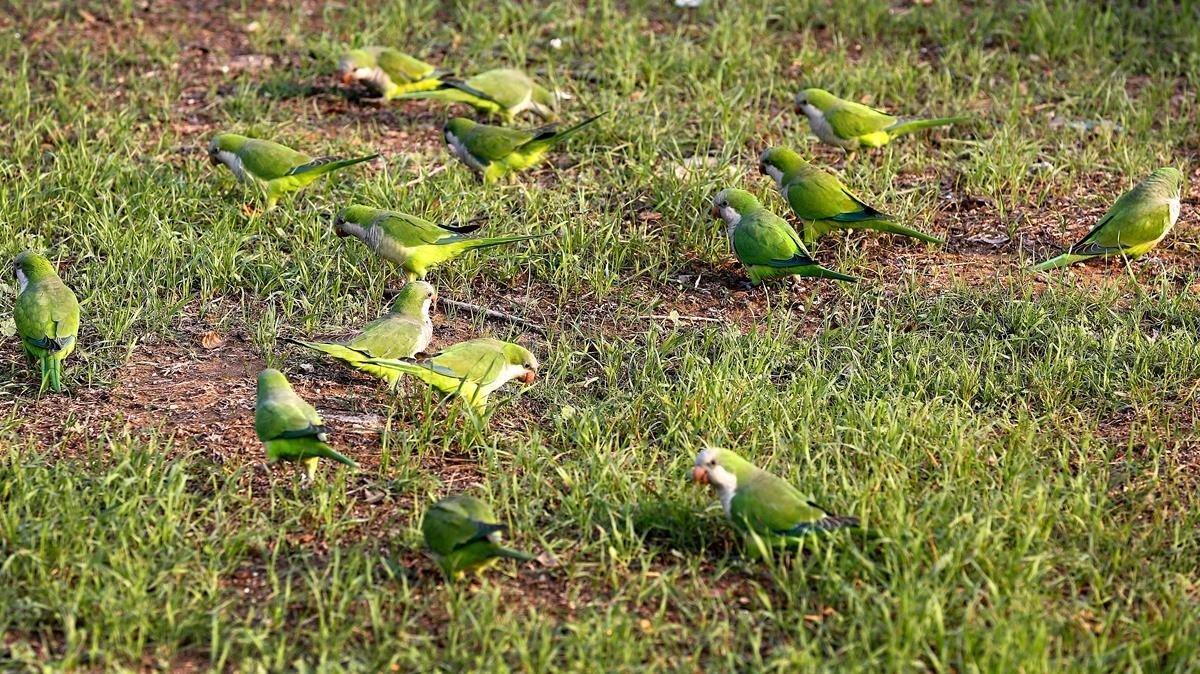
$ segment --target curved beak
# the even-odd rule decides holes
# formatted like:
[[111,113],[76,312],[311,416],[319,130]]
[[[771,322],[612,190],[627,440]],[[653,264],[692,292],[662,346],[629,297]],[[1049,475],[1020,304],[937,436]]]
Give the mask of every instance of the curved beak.
[[707,485],[709,482],[709,477],[708,472],[703,466],[694,466],[692,473],[692,479],[694,483]]
[[355,81],[354,74],[352,70],[343,71],[341,78],[342,83],[347,86],[353,85]]
[[715,204],[711,207],[710,212],[713,217],[717,219],[721,219],[720,210]]
[[209,151],[207,154],[208,155],[208,159],[211,165],[217,165],[221,163],[218,157],[216,152]]
[[536,371],[531,369],[525,371],[524,375],[520,379],[524,384],[529,385],[533,384],[536,379]]

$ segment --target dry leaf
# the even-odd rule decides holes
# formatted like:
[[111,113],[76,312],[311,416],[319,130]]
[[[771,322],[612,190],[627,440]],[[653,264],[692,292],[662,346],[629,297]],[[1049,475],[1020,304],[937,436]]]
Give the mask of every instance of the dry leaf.
[[225,344],[225,340],[221,335],[214,331],[210,331],[203,334],[200,339],[200,343],[203,348],[209,350],[217,349]]

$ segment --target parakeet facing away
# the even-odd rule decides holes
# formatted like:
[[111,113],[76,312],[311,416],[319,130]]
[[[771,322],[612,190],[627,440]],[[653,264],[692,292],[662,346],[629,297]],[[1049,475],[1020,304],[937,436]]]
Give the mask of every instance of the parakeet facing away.
[[493,182],[511,173],[528,168],[542,161],[551,148],[596,121],[604,112],[560,132],[554,124],[532,130],[519,130],[487,125],[463,118],[453,118],[444,125],[444,138],[451,152],[480,176],[485,183]]
[[436,502],[427,509],[422,519],[422,532],[427,546],[433,553],[443,572],[452,580],[459,580],[468,572],[480,573],[501,558],[508,558],[520,561],[531,561],[534,556],[500,546],[500,534],[507,530],[507,526],[498,522],[490,506],[476,498],[464,495],[453,495]]
[[746,268],[752,283],[758,284],[767,279],[790,276],[819,277],[854,282],[856,278],[822,267],[810,257],[796,232],[788,222],[764,208],[753,194],[740,189],[728,188],[715,195],[712,209],[713,215],[726,223],[726,232],[735,255]]
[[480,226],[470,224],[462,226],[440,225],[406,213],[371,208],[359,205],[352,205],[341,210],[334,218],[334,231],[340,237],[353,236],[361,241],[377,254],[402,269],[408,280],[423,279],[431,268],[471,250],[543,237],[548,234],[525,235],[485,238],[468,238],[464,235],[476,231]]
[[14,259],[14,272],[19,292],[13,308],[16,330],[26,355],[39,365],[41,379],[40,390],[62,391],[62,363],[75,350],[80,320],[80,309],[76,296],[61,280],[47,258],[27,250]]
[[315,158],[277,143],[230,133],[221,133],[211,140],[208,153],[211,163],[226,165],[240,182],[254,182],[262,188],[266,196],[268,210],[272,209],[282,196],[303,188],[322,176],[340,169],[376,158],[378,154],[349,159],[330,157]]
[[356,463],[333,449],[328,443],[328,431],[315,409],[296,394],[282,373],[274,369],[265,369],[258,375],[255,420],[255,429],[258,437],[265,445],[269,462],[285,461],[290,462],[303,462],[306,468],[307,477],[312,480],[320,458],[337,461],[353,468],[358,468]]
[[539,365],[533,354],[520,345],[490,338],[477,338],[452,345],[431,358],[419,362],[394,359],[368,358],[356,366],[365,371],[374,366],[379,377],[390,377],[396,372],[414,376],[445,394],[455,394],[476,414],[482,413],[486,408],[489,395],[511,380],[518,379],[528,385],[534,382]]
[[385,99],[391,99],[405,93],[433,89],[441,85],[441,73],[436,67],[390,47],[369,46],[349,51],[340,57],[338,67],[343,83],[349,85],[358,82],[368,87]]
[[756,467],[733,451],[719,448],[705,448],[695,459],[692,475],[694,483],[712,485],[726,514],[735,526],[742,531],[752,552],[765,557],[769,549],[788,547],[796,544],[806,534],[859,525],[858,518],[832,515],[799,492],[796,488],[778,477]]
[[932,243],[943,243],[943,240],[897,223],[893,218],[868,205],[847,189],[835,175],[809,163],[792,150],[785,148],[773,148],[764,152],[760,159],[760,171],[771,177],[795,214],[804,221],[804,242],[811,243],[830,231],[840,229],[868,229],[906,236]]
[[1121,196],[1088,234],[1062,254],[1031,267],[1036,271],[1048,270],[1092,258],[1119,255],[1135,258],[1147,252],[1164,239],[1180,215],[1183,175],[1178,169],[1168,167],[1155,170],[1144,180]]
[[[292,340],[288,341],[331,356],[354,368],[364,357],[410,359],[428,347],[432,337],[432,322],[429,316],[430,306],[437,296],[433,286],[423,281],[413,281],[406,284],[395,297],[387,314],[366,325],[356,337],[341,343],[329,343]],[[388,382],[393,385],[400,373],[394,373]]]
[[874,148],[881,147],[900,135],[927,128],[948,125],[967,121],[967,117],[961,116],[932,119],[903,120],[894,116],[858,103],[841,99],[826,91],[810,87],[798,93],[795,98],[796,111],[806,116],[815,135],[824,142],[852,151],[864,146]]
[[495,69],[478,74],[464,81],[443,76],[439,85],[432,90],[412,92],[398,97],[402,99],[416,99],[429,98],[452,103],[464,103],[485,114],[498,116],[506,123],[510,123],[517,117],[526,112],[531,112],[547,122],[556,119],[555,107],[557,96],[537,83],[524,73],[514,69]]

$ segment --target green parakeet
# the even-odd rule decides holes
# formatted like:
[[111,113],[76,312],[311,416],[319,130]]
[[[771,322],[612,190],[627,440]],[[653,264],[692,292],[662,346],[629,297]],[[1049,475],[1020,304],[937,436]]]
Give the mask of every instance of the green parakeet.
[[427,509],[422,519],[422,532],[427,546],[432,552],[445,575],[452,580],[461,580],[467,572],[480,573],[501,558],[509,558],[524,562],[534,560],[532,555],[500,546],[500,536],[508,527],[498,521],[489,505],[476,498],[464,495],[453,495],[436,502]]
[[258,437],[265,445],[269,462],[285,461],[290,462],[303,462],[309,479],[313,478],[320,458],[327,458],[357,469],[357,463],[334,450],[328,443],[328,431],[315,409],[296,394],[282,373],[274,369],[265,369],[258,375],[255,420],[255,429]]
[[822,267],[810,257],[798,235],[788,222],[764,208],[752,194],[741,189],[728,188],[718,193],[714,199],[712,213],[726,223],[726,232],[735,256],[746,268],[752,284],[758,284],[767,279],[791,276],[819,277],[852,282],[858,279]]
[[[350,340],[339,343],[314,342],[288,339],[288,341],[331,356],[357,369],[358,363],[366,358],[411,358],[428,347],[432,337],[432,322],[429,316],[430,306],[437,296],[433,286],[423,281],[413,281],[406,284],[395,297],[388,313],[365,326],[359,334]],[[390,373],[389,384],[393,386],[400,373]],[[371,374],[378,374],[377,368],[370,368]]]
[[815,135],[824,142],[852,151],[864,146],[874,148],[881,147],[900,135],[927,128],[948,125],[966,121],[968,117],[960,116],[931,119],[902,120],[894,116],[858,103],[841,99],[826,91],[814,87],[799,92],[795,99],[796,112],[806,116]]
[[714,488],[725,512],[735,527],[742,531],[751,552],[763,556],[769,556],[769,550],[794,546],[807,534],[859,525],[858,518],[832,515],[780,478],[758,468],[733,451],[719,448],[706,448],[697,455],[692,472],[693,482],[710,485]]
[[511,173],[526,169],[542,161],[551,148],[596,121],[601,115],[597,115],[562,131],[558,131],[558,125],[553,124],[533,130],[519,130],[487,125],[463,118],[454,118],[447,122],[444,128],[444,136],[448,147],[455,156],[472,169],[487,183],[493,182]]
[[471,250],[484,248],[543,237],[547,234],[525,235],[485,238],[469,238],[463,235],[476,231],[480,226],[471,224],[460,226],[440,225],[406,213],[371,208],[359,205],[352,205],[341,210],[334,218],[334,231],[340,237],[353,236],[361,241],[377,254],[402,269],[408,280],[423,279],[431,268]]
[[61,280],[48,259],[31,251],[25,251],[14,259],[14,272],[18,287],[18,293],[13,310],[16,330],[26,355],[39,365],[41,378],[40,392],[49,388],[56,392],[62,391],[62,363],[75,350],[80,320],[80,309],[76,296]]
[[376,46],[369,46],[351,50],[340,57],[338,67],[343,83],[349,85],[358,82],[368,87],[385,99],[391,99],[406,93],[434,89],[442,84],[440,77],[444,74],[434,66],[392,48]]
[[555,107],[557,103],[557,96],[537,83],[524,73],[514,69],[495,69],[478,74],[464,81],[444,76],[436,89],[402,94],[399,99],[419,99],[428,98],[453,103],[464,103],[485,114],[498,116],[506,123],[510,123],[517,117],[526,112],[532,112],[543,120],[551,121],[556,118]]
[[830,231],[842,229],[867,229],[901,235],[932,243],[944,243],[943,240],[897,223],[893,218],[868,205],[847,189],[835,175],[809,163],[792,150],[785,148],[773,148],[764,152],[760,159],[760,170],[771,177],[795,214],[804,221],[804,242],[811,243]]
[[410,361],[395,359],[367,358],[358,366],[365,371],[372,366],[378,368],[378,375],[388,377],[397,372],[413,376],[445,394],[456,394],[476,415],[485,411],[489,395],[513,379],[519,380],[528,385],[534,382],[539,365],[533,354],[520,345],[490,338],[477,338],[452,345],[431,358],[421,361]]
[[1031,267],[1036,271],[1048,270],[1091,258],[1119,255],[1135,258],[1147,252],[1164,239],[1180,215],[1183,175],[1178,169],[1168,167],[1156,170],[1140,183],[1119,197],[1113,205],[1088,234],[1062,254]]
[[376,158],[378,154],[349,159],[330,157],[315,158],[277,143],[230,133],[222,133],[214,137],[210,143],[208,152],[211,163],[226,165],[240,182],[254,182],[265,192],[268,210],[272,209],[282,196],[303,188],[325,174]]

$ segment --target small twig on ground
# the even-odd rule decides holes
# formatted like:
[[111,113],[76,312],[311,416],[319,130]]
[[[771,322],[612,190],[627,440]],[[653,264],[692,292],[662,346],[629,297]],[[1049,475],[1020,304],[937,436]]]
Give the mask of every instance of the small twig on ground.
[[399,187],[406,188],[419,184],[428,178],[446,170],[447,166],[447,163],[442,163],[433,169],[425,173],[420,174],[420,175]]
[[640,319],[647,320],[660,320],[683,321],[712,322],[725,322],[724,318],[671,314],[666,315],[647,315],[639,316]]
[[546,332],[545,327],[518,316],[513,315],[468,303],[438,297],[438,302],[443,305],[450,306],[462,310],[482,315],[488,318],[520,325],[542,334]]

